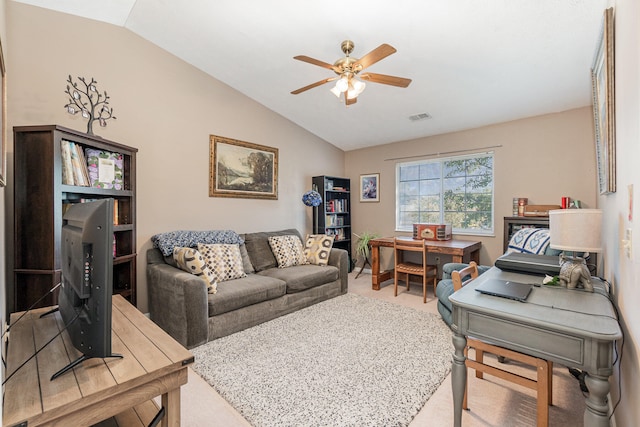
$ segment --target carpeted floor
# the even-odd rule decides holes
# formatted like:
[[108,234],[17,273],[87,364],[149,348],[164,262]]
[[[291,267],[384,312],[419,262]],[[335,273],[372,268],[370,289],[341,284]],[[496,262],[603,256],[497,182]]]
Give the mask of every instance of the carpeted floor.
[[193,368],[254,426],[370,426],[374,427],[407,426],[445,378],[451,367],[451,332],[437,315],[354,294],[347,294],[201,346],[193,350],[196,359]]

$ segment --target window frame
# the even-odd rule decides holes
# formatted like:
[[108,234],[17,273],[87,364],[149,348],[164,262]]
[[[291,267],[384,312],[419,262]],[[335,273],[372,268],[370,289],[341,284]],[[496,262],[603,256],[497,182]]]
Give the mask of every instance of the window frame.
[[407,166],[420,165],[431,163],[438,163],[441,165],[440,172],[440,196],[439,223],[444,223],[444,196],[444,163],[448,161],[453,161],[486,157],[492,158],[491,177],[491,213],[490,228],[486,230],[453,228],[451,233],[461,235],[495,236],[495,155],[494,151],[483,152],[435,158],[433,159],[425,159],[396,163],[396,184],[395,213],[395,231],[400,232],[412,232],[413,228],[412,224],[408,226],[401,226],[400,221],[400,188],[401,184],[400,179],[400,169]]

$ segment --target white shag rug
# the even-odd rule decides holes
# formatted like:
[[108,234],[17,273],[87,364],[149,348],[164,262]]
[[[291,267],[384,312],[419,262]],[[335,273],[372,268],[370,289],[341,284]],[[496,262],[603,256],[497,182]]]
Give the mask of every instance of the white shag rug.
[[442,382],[450,370],[453,348],[450,329],[437,315],[353,294],[346,294],[192,349],[195,358],[193,368],[255,427],[293,426],[332,426],[374,426],[378,427],[407,426]]

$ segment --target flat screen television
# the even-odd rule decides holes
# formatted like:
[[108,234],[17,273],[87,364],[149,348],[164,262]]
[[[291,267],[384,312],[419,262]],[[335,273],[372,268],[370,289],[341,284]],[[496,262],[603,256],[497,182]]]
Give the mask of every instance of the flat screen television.
[[64,214],[61,236],[62,281],[58,308],[73,345],[83,355],[52,376],[52,380],[66,372],[85,360],[92,358],[122,357],[112,353],[111,339],[113,269],[113,212],[114,200],[109,198],[95,201],[72,204]]

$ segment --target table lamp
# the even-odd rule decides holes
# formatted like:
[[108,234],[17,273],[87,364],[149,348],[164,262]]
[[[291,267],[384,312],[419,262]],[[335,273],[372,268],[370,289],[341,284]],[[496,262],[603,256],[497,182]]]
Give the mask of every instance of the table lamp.
[[601,252],[602,211],[598,209],[563,209],[549,211],[550,241],[550,248],[572,253],[571,257],[561,254],[560,260],[561,268],[559,276],[560,284],[570,289],[582,289],[593,292],[593,286],[591,282],[591,275],[584,258],[576,256],[575,252]]

